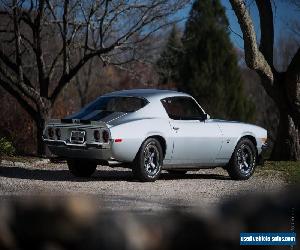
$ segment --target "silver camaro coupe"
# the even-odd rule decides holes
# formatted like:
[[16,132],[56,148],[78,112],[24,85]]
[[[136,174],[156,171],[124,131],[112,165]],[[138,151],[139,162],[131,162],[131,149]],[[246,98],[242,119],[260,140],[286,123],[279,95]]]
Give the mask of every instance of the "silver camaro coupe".
[[136,178],[142,181],[153,181],[157,179],[163,169],[178,175],[184,174],[188,171],[206,168],[222,167],[227,170],[231,179],[242,180],[248,179],[252,175],[257,164],[260,164],[267,139],[267,131],[259,126],[236,122],[212,119],[205,112],[192,96],[177,91],[150,89],[135,89],[109,93],[98,98],[73,115],[60,120],[51,120],[45,127],[43,139],[53,154],[66,159],[70,170],[77,177],[87,177],[93,174],[98,164],[113,166],[122,166],[131,168]]

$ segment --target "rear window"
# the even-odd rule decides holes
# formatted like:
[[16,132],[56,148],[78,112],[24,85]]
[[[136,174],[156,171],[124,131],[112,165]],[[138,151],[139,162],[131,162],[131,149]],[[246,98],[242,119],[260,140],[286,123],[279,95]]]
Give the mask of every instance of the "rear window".
[[145,99],[137,97],[121,97],[101,97],[92,102],[79,111],[79,112],[68,117],[65,119],[80,119],[95,120],[99,120],[108,116],[114,113],[127,113],[134,112],[144,107],[148,103]]
[[137,111],[143,107],[148,103],[145,99],[136,97],[100,97],[100,98],[93,102],[87,105],[84,109],[87,112],[98,110],[112,112],[125,112],[125,113]]

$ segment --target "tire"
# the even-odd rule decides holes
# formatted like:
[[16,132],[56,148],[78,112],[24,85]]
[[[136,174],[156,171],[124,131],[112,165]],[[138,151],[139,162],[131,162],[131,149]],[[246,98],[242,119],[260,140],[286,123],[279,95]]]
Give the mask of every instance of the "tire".
[[256,164],[256,149],[252,141],[246,138],[242,138],[237,144],[228,165],[227,170],[229,174],[230,177],[235,180],[246,180],[250,178],[254,172]]
[[154,138],[148,138],[148,139],[144,141],[139,150],[137,154],[133,163],[133,168],[132,168],[134,176],[139,180],[143,182],[151,182],[156,180],[159,178],[161,171],[163,159],[163,153],[162,148],[159,142],[159,141]]
[[169,174],[176,175],[185,175],[187,172],[187,170],[167,170]]
[[79,177],[89,177],[95,172],[97,165],[95,162],[89,160],[77,159],[69,159],[71,160],[67,160],[68,167],[70,171],[74,176]]

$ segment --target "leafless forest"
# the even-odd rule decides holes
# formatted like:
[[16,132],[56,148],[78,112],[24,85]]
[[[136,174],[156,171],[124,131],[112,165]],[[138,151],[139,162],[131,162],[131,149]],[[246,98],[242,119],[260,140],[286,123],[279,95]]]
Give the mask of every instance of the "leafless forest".
[[[155,63],[164,47],[172,25],[176,23],[181,31],[184,29],[184,21],[189,13],[180,16],[182,10],[190,8],[191,1],[186,0],[158,1],[106,1],[1,1],[0,8],[0,38],[1,42],[0,59],[1,68],[0,107],[1,118],[0,123],[0,137],[9,138],[14,144],[19,154],[36,154],[41,147],[36,147],[39,143],[37,134],[41,133],[45,120],[50,118],[63,117],[77,110],[101,94],[115,90],[133,88],[174,88],[175,84],[160,85]],[[279,119],[279,110],[260,83],[261,77],[253,70],[249,70],[242,48],[236,48],[236,52],[239,58],[239,64],[247,94],[256,105],[255,123],[268,129],[270,137],[270,145],[274,143],[276,136]],[[300,29],[299,20],[295,20],[286,24],[286,29],[274,42],[274,68],[279,72],[286,71],[300,44]],[[299,8],[298,1],[291,1],[291,8]]]

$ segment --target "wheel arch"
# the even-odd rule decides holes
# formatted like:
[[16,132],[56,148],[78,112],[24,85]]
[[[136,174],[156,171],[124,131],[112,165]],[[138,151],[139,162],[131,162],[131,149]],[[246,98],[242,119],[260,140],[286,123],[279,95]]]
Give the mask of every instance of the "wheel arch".
[[141,143],[145,143],[143,142],[150,138],[154,138],[154,139],[158,140],[162,148],[163,154],[163,158],[165,158],[166,153],[167,145],[166,141],[164,137],[160,135],[154,135],[156,134],[152,135],[151,135],[145,138],[145,140]]
[[246,135],[241,136],[237,142],[236,144],[237,146],[237,144],[240,140],[246,138],[244,139],[249,139],[253,144],[255,148],[256,157],[258,157],[257,144],[257,142],[255,136],[250,134],[246,134]]
[[246,138],[250,140],[254,145],[256,147],[257,146],[257,142],[255,137],[252,135],[245,135],[241,137],[238,141],[239,141],[244,138]]

